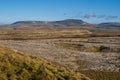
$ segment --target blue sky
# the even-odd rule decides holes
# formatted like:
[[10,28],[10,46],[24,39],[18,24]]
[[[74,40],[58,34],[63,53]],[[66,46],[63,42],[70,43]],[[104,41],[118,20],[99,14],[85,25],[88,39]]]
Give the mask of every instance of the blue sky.
[[72,19],[81,19],[88,22],[93,23],[110,22],[120,22],[120,0],[0,0],[0,23],[11,23],[17,21],[30,20],[34,20],[51,21],[55,20]]

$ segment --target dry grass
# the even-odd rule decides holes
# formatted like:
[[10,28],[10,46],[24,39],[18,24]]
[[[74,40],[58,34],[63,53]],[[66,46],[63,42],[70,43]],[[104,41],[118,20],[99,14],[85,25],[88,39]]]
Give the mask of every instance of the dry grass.
[[0,40],[33,40],[40,39],[44,39],[48,38],[46,39],[61,38],[82,38],[97,37],[118,37],[120,36],[120,32],[119,31],[117,32],[91,32],[87,30],[79,29],[40,29],[38,30],[0,30]]
[[119,30],[117,31],[112,31],[108,32],[110,31],[106,32],[93,32],[91,35],[91,37],[120,37],[120,31]]
[[56,45],[60,47],[64,47],[63,48],[75,50],[83,52],[115,52],[119,53],[120,52],[120,48],[116,48],[116,49],[104,46],[99,46],[101,45],[97,46],[99,45],[93,46],[95,45],[87,46],[83,45],[85,44],[79,44],[65,43],[57,43]]
[[0,80],[89,80],[88,78],[83,75],[79,73],[75,73],[71,71],[64,69],[66,68],[59,67],[50,63],[47,61],[43,59],[32,56],[26,55],[17,51],[18,50],[13,50],[5,47],[1,47],[0,45],[0,65],[1,63],[0,68]]
[[111,72],[97,71],[93,71],[88,70],[84,71],[79,71],[82,73],[86,75],[92,79],[95,80],[119,80],[120,78],[120,72]]
[[89,31],[85,30],[70,29],[65,30],[67,29],[42,29],[40,30],[4,30],[0,31],[0,39],[3,40],[28,40],[35,39],[33,40],[38,39],[42,39],[49,38],[47,39],[52,38],[73,38],[82,37],[86,37],[90,36],[91,33]]

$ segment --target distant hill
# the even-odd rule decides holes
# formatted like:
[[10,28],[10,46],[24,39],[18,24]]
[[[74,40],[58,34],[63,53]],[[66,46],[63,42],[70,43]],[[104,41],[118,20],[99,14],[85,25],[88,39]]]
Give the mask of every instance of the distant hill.
[[88,27],[89,26],[90,27],[94,27],[94,25],[86,22],[82,20],[76,19],[65,19],[67,20],[53,21],[19,21],[14,23],[10,25],[12,27],[10,28],[19,29],[35,29],[38,28],[36,29],[45,28],[75,28]]
[[16,26],[20,25],[18,26],[22,25],[29,26],[40,27],[44,27],[44,28],[49,27],[52,28],[50,27],[57,28],[62,28],[67,27],[65,28],[70,27],[74,27],[72,26],[77,27],[86,26],[91,25],[93,24],[90,24],[84,21],[75,19],[65,19],[67,20],[55,21],[19,21],[12,24],[11,25]]
[[73,72],[65,69],[66,68],[59,67],[43,59],[32,56],[27,55],[16,50],[15,50],[5,47],[0,46],[0,80],[89,80],[88,78],[83,75],[82,74]]
[[51,24],[56,25],[54,24],[59,25],[81,25],[88,24],[88,23],[81,20],[73,19],[65,19],[67,20],[55,21],[19,21],[12,24],[13,25],[34,25],[47,24]]
[[[93,24],[86,22],[82,20],[76,19],[65,19],[67,20],[53,21],[18,21],[9,25],[2,25],[1,24],[0,29],[6,29],[4,28],[8,29],[21,30],[38,29],[45,28],[49,29],[47,28],[51,29],[52,27],[52,29],[61,28],[77,28],[82,29],[93,30],[93,27],[95,29],[96,28],[95,32],[97,29],[104,28],[109,29],[110,28],[120,29],[120,23],[114,22],[105,23],[97,24]],[[110,30],[106,30],[108,31]]]
[[13,25],[26,25],[24,24],[28,25],[31,25],[40,24],[44,22],[42,21],[19,21],[12,24]]
[[72,26],[78,25],[76,26],[80,25],[84,25],[89,23],[82,21],[84,20],[71,19],[66,19],[68,20],[57,21],[51,22],[55,24],[60,24],[68,26],[74,25]]
[[120,23],[116,22],[108,22],[106,23],[102,23],[98,25],[101,27],[116,27],[120,28]]

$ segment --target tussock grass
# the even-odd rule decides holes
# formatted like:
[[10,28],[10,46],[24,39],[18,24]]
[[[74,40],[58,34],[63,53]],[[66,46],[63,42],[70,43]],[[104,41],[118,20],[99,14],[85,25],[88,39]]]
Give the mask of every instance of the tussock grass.
[[120,72],[109,72],[99,71],[95,71],[87,70],[85,71],[79,71],[82,73],[86,75],[92,79],[95,80],[120,80]]
[[57,66],[41,58],[33,57],[35,56],[30,56],[12,49],[0,46],[0,80],[89,80],[88,78],[83,75],[82,74],[73,72],[69,70],[66,70],[65,68]]

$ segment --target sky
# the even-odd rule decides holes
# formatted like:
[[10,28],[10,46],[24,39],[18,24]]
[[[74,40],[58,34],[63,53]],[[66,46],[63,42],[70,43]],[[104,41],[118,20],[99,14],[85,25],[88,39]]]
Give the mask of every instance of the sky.
[[112,22],[120,22],[120,0],[0,0],[0,23],[12,23],[18,21],[32,20],[43,21],[53,21],[57,20],[72,19],[81,19],[87,22],[92,23]]

